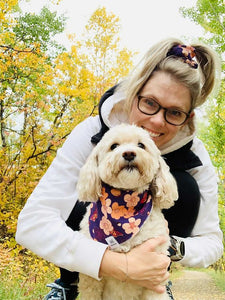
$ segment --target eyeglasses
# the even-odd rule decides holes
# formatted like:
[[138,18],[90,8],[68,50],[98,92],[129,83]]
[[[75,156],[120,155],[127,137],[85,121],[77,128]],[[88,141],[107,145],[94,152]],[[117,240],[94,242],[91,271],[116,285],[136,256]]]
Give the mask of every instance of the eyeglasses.
[[162,107],[159,103],[152,99],[144,96],[138,95],[137,98],[138,98],[138,102],[137,106],[139,110],[143,113],[147,115],[153,115],[157,114],[162,108],[164,111],[164,118],[166,122],[170,124],[175,126],[179,126],[185,123],[185,122],[189,117],[191,112],[187,113],[182,111],[174,108],[168,108]]

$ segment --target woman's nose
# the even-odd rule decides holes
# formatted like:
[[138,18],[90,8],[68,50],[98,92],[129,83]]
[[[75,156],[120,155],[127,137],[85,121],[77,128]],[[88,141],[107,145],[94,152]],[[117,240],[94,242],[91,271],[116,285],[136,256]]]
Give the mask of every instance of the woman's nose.
[[160,126],[164,126],[166,122],[164,114],[164,110],[162,108],[159,112],[153,115],[149,116],[151,122],[154,122],[154,124]]

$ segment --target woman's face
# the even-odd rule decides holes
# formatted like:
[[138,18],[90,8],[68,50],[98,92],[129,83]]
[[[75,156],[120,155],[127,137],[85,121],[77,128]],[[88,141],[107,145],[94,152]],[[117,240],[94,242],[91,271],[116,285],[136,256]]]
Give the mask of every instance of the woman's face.
[[[188,113],[191,107],[191,98],[190,93],[187,87],[177,81],[169,74],[165,72],[161,71],[156,71],[147,82],[139,94],[139,95],[143,96],[148,97],[158,102],[162,107],[167,108],[174,108],[182,111]],[[137,104],[138,102],[137,96],[133,103],[129,118],[129,123],[134,124],[147,130],[154,141],[157,147],[159,148],[171,140],[184,125],[179,126],[175,126],[167,123],[164,117],[165,109],[161,109],[157,114],[153,115],[147,115],[138,110]]]

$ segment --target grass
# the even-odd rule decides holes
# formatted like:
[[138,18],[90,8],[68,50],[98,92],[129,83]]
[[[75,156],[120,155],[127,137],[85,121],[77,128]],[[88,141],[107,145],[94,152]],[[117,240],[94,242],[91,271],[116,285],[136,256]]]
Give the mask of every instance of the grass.
[[[4,271],[0,275],[0,300],[42,300],[49,290],[49,288],[46,288],[46,284],[54,281],[59,275],[57,269],[49,264],[48,269],[41,271],[37,266],[34,271],[30,266],[30,272],[27,272],[26,277],[21,270],[16,271],[17,269],[15,264],[12,268],[12,265],[7,266]],[[201,269],[202,272],[206,272],[210,274],[214,280],[217,286],[221,291],[225,291],[225,278],[224,273],[206,269]],[[172,271],[170,279],[173,280],[178,277],[182,275],[182,269],[178,269]]]
[[0,248],[0,300],[41,300],[47,294],[50,289],[46,287],[46,284],[53,282],[59,275],[58,268],[51,264],[28,253],[19,254],[13,258],[10,251]]
[[215,282],[215,283],[220,290],[225,292],[225,274],[221,272],[220,272],[211,271],[209,272],[213,274],[210,274],[214,280]]
[[215,271],[211,269],[206,269],[206,271],[213,279],[216,285],[221,291],[225,292],[225,272],[219,271]]
[[[0,299],[5,300],[13,300],[11,299],[20,300],[39,300],[43,299],[44,295],[50,290],[45,287],[46,283],[48,283],[52,282],[55,278],[50,272],[43,277],[36,276],[30,276],[30,274],[28,274],[27,278],[21,277],[17,277],[15,274],[15,277],[9,280],[9,278],[6,273],[3,272],[3,274],[1,274],[0,291]],[[51,279],[49,278],[52,277]]]
[[[0,300],[42,300],[44,296],[51,290],[45,285],[52,282],[59,277],[59,269],[52,265],[28,252],[24,252],[13,257],[9,250],[2,248],[0,243]],[[212,269],[197,269],[197,270],[208,273],[213,278],[216,285],[221,291],[225,291],[225,279],[224,272],[215,271]],[[181,276],[184,268],[178,264],[172,264],[170,280],[173,280]]]
[[56,277],[54,270],[50,270],[44,274],[40,276],[38,274],[32,275],[31,273],[26,275],[27,277],[22,276],[15,273],[12,276],[8,274],[8,270],[4,271],[6,272],[1,273],[0,280],[0,299],[3,300],[41,300],[47,293],[50,289],[46,288],[46,284],[55,281]]

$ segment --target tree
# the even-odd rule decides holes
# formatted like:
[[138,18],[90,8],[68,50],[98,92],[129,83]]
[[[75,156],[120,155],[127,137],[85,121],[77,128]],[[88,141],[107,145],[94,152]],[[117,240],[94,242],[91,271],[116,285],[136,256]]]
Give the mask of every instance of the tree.
[[225,8],[223,0],[198,0],[196,4],[196,8],[191,8],[187,9],[183,8],[181,10],[184,16],[189,18],[204,28],[206,33],[206,38],[202,39],[204,41],[209,44],[220,54],[222,62],[222,78],[220,90],[216,98],[207,104],[206,108],[209,125],[202,129],[202,136],[206,138],[209,150],[212,156],[213,160],[219,171],[222,180],[225,168],[225,108],[225,81],[224,77],[225,73],[225,64],[224,60],[225,54]]
[[[0,219],[0,233],[3,237],[14,236],[17,217],[26,200],[55,156],[57,149],[64,143],[65,138],[80,121],[91,115],[103,92],[116,83],[127,74],[132,64],[132,53],[126,49],[119,49],[118,24],[118,18],[111,14],[107,14],[104,8],[96,11],[89,22],[83,41],[74,41],[69,52],[54,41],[55,34],[62,32],[65,24],[65,18],[49,11],[47,8],[43,8],[39,15],[31,14],[14,13],[17,1],[10,6],[0,1],[0,5],[4,5],[4,17],[0,29],[0,162],[1,166],[0,175],[0,192],[1,196]],[[101,31],[101,40],[97,37]],[[11,243],[16,243],[12,237]],[[98,16],[96,20],[94,16]]]
[[35,47],[35,45],[39,45],[41,52],[47,52],[48,56],[49,55],[57,56],[57,50],[60,52],[66,48],[54,41],[54,37],[59,33],[63,32],[65,24],[66,18],[62,15],[58,17],[56,12],[51,12],[47,7],[43,7],[39,15],[29,13],[25,13],[25,15],[21,15],[16,19],[18,24],[12,28],[13,32],[16,37],[16,41],[20,43],[21,41],[24,46],[28,45],[30,47]]
[[190,18],[191,20],[200,25],[204,28],[206,35],[205,41],[210,44],[216,48],[219,53],[224,53],[225,49],[225,43],[224,45],[225,37],[225,6],[223,0],[198,0],[196,3],[196,7],[188,8],[190,9],[184,8],[180,9],[184,17]]
[[[46,165],[44,154],[52,150],[53,146],[47,142],[50,140],[46,138],[46,133],[44,128],[47,126],[47,118],[41,118],[46,114],[49,104],[50,87],[53,81],[52,62],[51,56],[45,51],[50,45],[58,51],[60,45],[54,44],[53,38],[55,34],[63,31],[64,25],[64,18],[58,17],[47,9],[43,8],[39,16],[30,14],[20,15],[14,13],[17,7],[17,1],[0,1],[2,15],[0,31],[0,139],[1,143],[0,154],[1,171],[0,172],[0,181],[1,207],[0,212],[1,226],[3,233],[13,231],[15,227],[17,215],[25,198],[30,191],[27,187],[33,188],[43,170],[44,167],[39,167]],[[39,160],[38,164],[33,164],[34,159]],[[46,30],[39,30],[43,25]]]
[[225,149],[225,75],[225,60],[224,62],[225,54],[225,9],[224,0],[198,0],[195,8],[186,9],[182,7],[181,11],[185,17],[189,18],[198,24],[199,24],[205,29],[206,37],[202,40],[209,44],[220,54],[222,63],[222,77],[220,90],[216,98],[206,105],[206,110],[208,121],[204,126],[201,126],[200,136],[204,141],[212,159],[214,164],[217,168],[220,180],[219,191],[219,210],[222,230],[225,232],[225,213],[224,209],[225,203]]
[[91,70],[95,77],[92,89],[92,94],[94,95],[93,102],[95,106],[106,89],[116,84],[127,75],[133,64],[132,60],[135,54],[126,48],[121,49],[120,45],[119,28],[120,30],[119,18],[112,13],[108,13],[104,7],[96,10],[90,18],[87,25],[85,27],[85,31],[83,35],[84,39],[80,50],[86,53],[87,59],[87,63],[89,70]]

